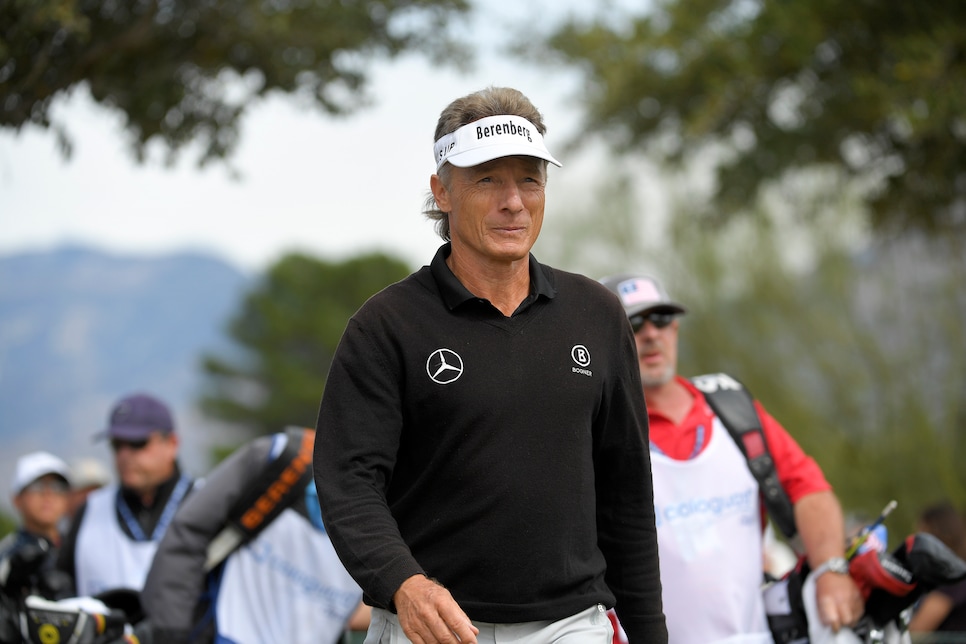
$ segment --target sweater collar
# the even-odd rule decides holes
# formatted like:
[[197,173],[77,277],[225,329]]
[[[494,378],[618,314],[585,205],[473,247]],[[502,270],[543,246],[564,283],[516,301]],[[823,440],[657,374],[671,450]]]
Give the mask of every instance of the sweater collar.
[[[452,250],[451,244],[448,242],[439,247],[430,265],[430,269],[444,302],[449,309],[453,310],[467,301],[475,301],[479,299],[464,286],[453,273],[446,262]],[[531,253],[529,257],[530,294],[518,310],[542,296],[552,300],[556,296],[556,290],[553,284],[553,274],[550,268],[539,263]]]

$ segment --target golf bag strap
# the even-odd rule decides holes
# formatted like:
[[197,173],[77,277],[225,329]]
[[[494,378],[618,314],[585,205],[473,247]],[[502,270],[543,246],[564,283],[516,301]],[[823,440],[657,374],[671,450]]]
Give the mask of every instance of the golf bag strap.
[[209,544],[205,569],[210,571],[235,550],[253,539],[287,508],[291,506],[304,492],[306,486],[312,478],[312,462],[314,446],[314,430],[297,427],[286,429],[287,440],[284,448],[278,456],[257,475],[250,479],[244,491],[232,508],[225,526]]
[[749,468],[759,485],[763,502],[771,519],[787,538],[795,537],[796,531],[792,504],[780,483],[774,462],[767,445],[760,420],[752,397],[746,388],[734,378],[724,373],[715,373],[695,377],[690,380],[704,395],[711,408],[727,429],[745,457]]

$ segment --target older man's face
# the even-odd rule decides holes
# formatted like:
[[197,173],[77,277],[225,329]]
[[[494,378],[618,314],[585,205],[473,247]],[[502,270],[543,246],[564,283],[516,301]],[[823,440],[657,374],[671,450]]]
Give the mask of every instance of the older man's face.
[[514,156],[501,158],[468,168],[451,167],[447,187],[434,175],[432,183],[433,191],[441,210],[449,213],[450,231],[454,253],[472,256],[484,263],[517,261],[527,257],[541,230],[545,206],[546,162],[533,157]]

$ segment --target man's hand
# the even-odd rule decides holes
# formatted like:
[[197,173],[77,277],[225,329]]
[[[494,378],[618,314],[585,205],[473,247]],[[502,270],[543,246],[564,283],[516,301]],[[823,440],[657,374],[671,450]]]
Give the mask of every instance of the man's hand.
[[838,632],[842,627],[854,626],[862,616],[864,612],[864,603],[858,588],[850,575],[831,572],[826,572],[818,577],[816,581],[816,600],[822,622],[830,627],[834,632]]
[[422,575],[414,575],[406,580],[394,594],[393,599],[402,628],[408,638],[415,644],[476,644],[479,631],[460,607],[446,588]]
[[[830,490],[809,494],[799,499],[794,505],[795,521],[813,572],[833,558],[843,558],[845,542],[844,521],[839,501]],[[864,613],[864,603],[859,590],[850,575],[836,572],[825,572],[816,578],[816,599],[821,621],[837,633],[843,626],[854,626]]]

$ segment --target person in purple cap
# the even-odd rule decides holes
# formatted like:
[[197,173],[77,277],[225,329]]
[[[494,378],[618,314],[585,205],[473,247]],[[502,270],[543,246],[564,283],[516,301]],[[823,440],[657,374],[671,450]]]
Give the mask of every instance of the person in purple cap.
[[139,591],[142,587],[158,543],[181,503],[192,489],[193,481],[182,472],[177,460],[179,443],[171,413],[165,404],[151,395],[139,393],[123,397],[112,409],[107,429],[97,436],[110,440],[118,483],[106,486],[91,493],[73,519],[57,560],[57,567],[73,577],[77,595],[95,595],[106,590],[124,588]]
[[313,464],[324,523],[338,554],[373,608],[367,642],[546,644],[550,642],[609,643],[613,630],[605,611],[615,605],[633,644],[666,644],[644,402],[633,339],[619,303],[595,280],[540,264],[531,253],[544,221],[549,164],[561,165],[546,148],[544,118],[526,96],[513,88],[490,87],[454,100],[438,116],[426,212],[443,242],[429,265],[373,296],[349,321],[331,365],[320,406]]

